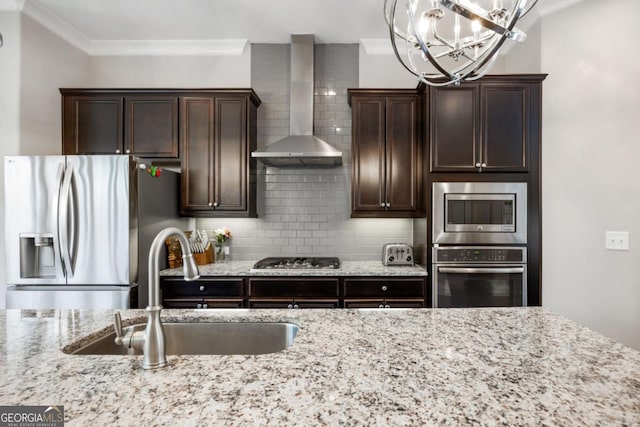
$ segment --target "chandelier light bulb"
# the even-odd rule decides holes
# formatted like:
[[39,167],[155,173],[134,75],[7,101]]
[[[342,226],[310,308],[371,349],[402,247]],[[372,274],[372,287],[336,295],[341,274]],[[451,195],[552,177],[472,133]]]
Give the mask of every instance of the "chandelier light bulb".
[[384,12],[389,31],[391,43],[396,57],[406,69],[428,85],[441,86],[475,80],[486,74],[496,60],[500,49],[507,39],[523,42],[527,35],[515,27],[516,22],[527,13],[540,0],[384,0]]

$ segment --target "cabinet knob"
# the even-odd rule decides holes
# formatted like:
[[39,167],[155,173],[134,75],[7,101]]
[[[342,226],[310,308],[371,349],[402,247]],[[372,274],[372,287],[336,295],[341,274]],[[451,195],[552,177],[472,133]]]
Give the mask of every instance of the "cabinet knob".
[[116,149],[115,152],[116,154],[120,154],[121,152],[121,150],[120,149]]
[[203,305],[202,303],[202,308],[206,309],[207,307],[208,309],[208,304],[204,303]]
[[201,307],[202,309],[202,304],[200,303],[199,302],[196,306],[196,308],[200,309]]
[[218,202],[214,202],[213,205],[213,207],[218,207],[219,203],[218,205]]
[[287,307],[289,309],[293,309],[293,307],[294,309],[293,304],[288,304]]
[[386,206],[386,202],[385,204],[384,202],[379,205],[383,208],[387,207]]
[[481,167],[486,168],[487,166],[487,164],[486,163],[482,163],[481,166]]
[[387,291],[388,289],[389,288],[385,285],[384,285],[381,287],[382,291]]
[[481,167],[481,163],[479,162],[478,161],[475,165],[475,167],[480,168]]
[[386,203],[386,207],[388,208],[392,206],[391,205],[390,203]]
[[199,288],[200,291],[204,291],[205,290],[205,286],[201,285]]
[[377,307],[380,308],[384,308],[384,304],[381,304]]
[[125,152],[126,154],[130,154],[131,152],[131,150],[130,149],[126,149]]
[[210,202],[209,201],[208,206],[212,207],[210,206],[213,206],[213,204],[214,203]]
[[294,304],[293,307],[295,309],[299,309],[299,305],[298,304]]
[[384,308],[391,308],[389,304],[386,304]]

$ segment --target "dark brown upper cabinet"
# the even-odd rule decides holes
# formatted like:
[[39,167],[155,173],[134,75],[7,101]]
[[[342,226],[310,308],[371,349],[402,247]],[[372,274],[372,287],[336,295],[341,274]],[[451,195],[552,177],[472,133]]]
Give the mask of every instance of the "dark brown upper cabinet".
[[423,215],[422,188],[422,151],[420,117],[420,97],[415,90],[395,90],[351,89],[349,93],[349,100],[352,110],[353,163],[352,176],[352,217],[411,217]]
[[180,135],[183,152],[182,160],[181,211],[182,215],[217,217],[256,217],[256,160],[249,156],[256,148],[256,130],[257,108],[261,102],[252,90],[237,90],[233,93],[195,93],[180,98]]
[[62,138],[62,154],[129,154],[145,158],[173,160],[179,159],[178,120],[178,96],[174,94],[98,89],[60,89],[62,96]]
[[500,79],[485,78],[482,83],[464,83],[458,86],[434,87],[429,88],[429,131],[431,172],[528,172],[530,167],[530,145],[538,133],[530,124],[539,121],[540,107],[537,97],[531,97],[532,85],[539,85],[539,81],[515,81],[504,76]]

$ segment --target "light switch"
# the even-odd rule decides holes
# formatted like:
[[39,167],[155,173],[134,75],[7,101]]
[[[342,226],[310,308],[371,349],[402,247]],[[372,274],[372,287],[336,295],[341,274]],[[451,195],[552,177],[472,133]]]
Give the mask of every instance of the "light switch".
[[623,231],[606,231],[605,236],[606,239],[605,244],[605,249],[610,250],[616,250],[629,251],[629,232]]

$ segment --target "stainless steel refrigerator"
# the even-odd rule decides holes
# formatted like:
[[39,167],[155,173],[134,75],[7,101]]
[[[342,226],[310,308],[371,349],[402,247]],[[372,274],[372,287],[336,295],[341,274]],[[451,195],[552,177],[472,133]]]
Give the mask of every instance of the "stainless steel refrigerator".
[[50,308],[99,308],[108,309],[146,306],[147,298],[148,252],[153,239],[158,232],[169,225],[187,229],[187,219],[179,217],[179,174],[166,170],[154,177],[134,157],[119,155],[94,156],[5,156],[5,172],[6,300],[7,308],[37,309]]

